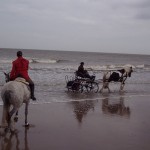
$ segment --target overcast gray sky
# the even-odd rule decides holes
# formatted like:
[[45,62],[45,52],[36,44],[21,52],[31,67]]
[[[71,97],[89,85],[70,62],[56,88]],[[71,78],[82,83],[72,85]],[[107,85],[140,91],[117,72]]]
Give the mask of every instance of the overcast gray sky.
[[35,49],[58,50],[81,51],[90,51],[118,53],[129,53],[146,54],[150,54],[150,0],[0,0],[0,48],[20,48]]

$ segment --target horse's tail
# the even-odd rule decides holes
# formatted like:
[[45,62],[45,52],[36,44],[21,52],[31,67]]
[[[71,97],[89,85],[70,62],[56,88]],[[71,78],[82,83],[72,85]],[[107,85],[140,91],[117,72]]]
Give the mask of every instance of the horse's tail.
[[10,102],[9,101],[11,97],[11,92],[9,91],[5,91],[3,95],[2,94],[3,103],[3,107],[2,120],[2,126],[7,126],[8,125],[8,121],[10,106]]

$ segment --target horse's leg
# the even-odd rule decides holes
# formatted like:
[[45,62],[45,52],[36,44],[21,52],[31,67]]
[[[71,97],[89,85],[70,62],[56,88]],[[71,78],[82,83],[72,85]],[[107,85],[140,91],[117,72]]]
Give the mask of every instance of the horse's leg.
[[103,84],[101,90],[100,88],[100,93],[104,92],[103,91],[103,89],[105,89],[107,82],[103,81]]
[[17,110],[15,117],[14,116],[14,121],[17,122],[18,120],[18,112]]
[[123,91],[125,85],[125,81],[127,78],[126,76],[121,83],[120,87],[120,91]]
[[12,123],[11,118],[16,111],[17,111],[15,107],[14,106],[10,112],[9,111],[8,122],[8,128],[12,131],[14,131],[14,127]]
[[107,88],[109,93],[111,92],[109,86],[109,82],[106,82],[105,84],[105,88]]
[[6,105],[4,102],[3,108],[2,119],[1,125],[2,124],[1,126],[3,127],[7,127],[8,126],[8,122],[9,114],[10,105]]
[[120,91],[124,91],[123,90],[125,83],[121,83],[120,87]]
[[109,87],[109,83],[108,85],[107,89],[108,87],[108,92],[110,93],[111,92]]
[[104,88],[105,88],[106,82],[106,74],[104,74],[103,77],[103,84],[101,90],[100,88],[100,93],[102,93]]
[[28,110],[28,103],[25,103],[25,126],[29,126],[29,124],[27,120]]
[[7,113],[6,116],[6,120],[8,124],[8,127],[5,128],[5,132],[8,132],[9,130],[13,131],[14,129],[13,125],[12,124],[11,119],[12,115],[16,112],[16,110],[13,106],[13,108],[9,113],[9,110],[10,106],[9,106],[5,108]]
[[100,88],[100,93],[104,92],[103,91],[104,86],[103,84],[101,90]]

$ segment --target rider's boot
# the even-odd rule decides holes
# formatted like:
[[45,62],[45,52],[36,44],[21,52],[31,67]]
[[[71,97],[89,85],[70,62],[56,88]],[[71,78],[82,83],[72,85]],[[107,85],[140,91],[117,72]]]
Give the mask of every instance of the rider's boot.
[[31,98],[34,102],[36,99],[34,95],[34,85],[30,85],[31,93]]

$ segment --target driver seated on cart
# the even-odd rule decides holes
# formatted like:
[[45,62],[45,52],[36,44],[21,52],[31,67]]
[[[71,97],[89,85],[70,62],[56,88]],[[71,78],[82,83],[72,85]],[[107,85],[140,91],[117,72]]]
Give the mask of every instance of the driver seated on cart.
[[92,80],[95,80],[95,76],[92,75],[91,77],[88,72],[88,71],[84,69],[84,62],[81,62],[79,66],[77,72],[76,70],[76,75],[82,78],[88,78]]

